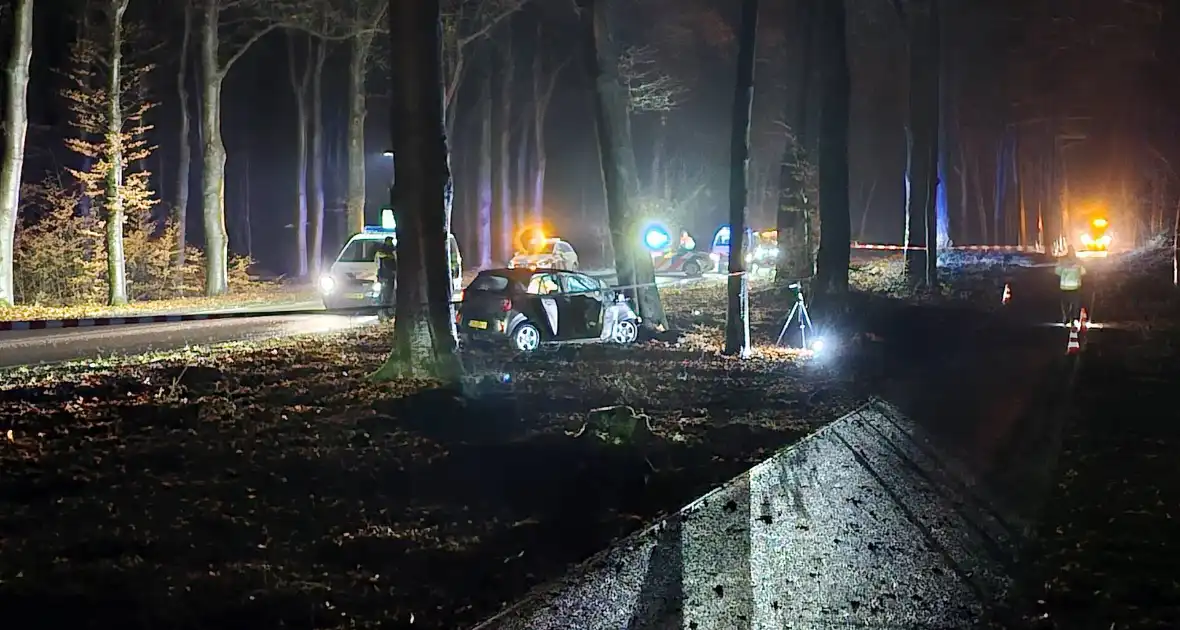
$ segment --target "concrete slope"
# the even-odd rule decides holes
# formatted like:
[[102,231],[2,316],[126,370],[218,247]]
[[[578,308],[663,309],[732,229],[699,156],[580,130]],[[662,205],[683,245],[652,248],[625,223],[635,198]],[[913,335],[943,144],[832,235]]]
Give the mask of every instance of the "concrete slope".
[[587,562],[564,579],[538,591],[524,601],[479,626],[480,630],[612,629],[617,630],[839,628],[968,628],[981,620],[990,601],[1007,591],[1015,541],[1001,519],[953,478],[937,454],[893,406],[875,401],[766,461],[652,527],[625,540]]

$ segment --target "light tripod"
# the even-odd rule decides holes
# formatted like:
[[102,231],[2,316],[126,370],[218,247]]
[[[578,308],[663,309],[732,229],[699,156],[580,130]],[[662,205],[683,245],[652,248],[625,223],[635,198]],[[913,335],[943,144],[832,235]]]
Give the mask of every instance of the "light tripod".
[[799,282],[789,284],[788,288],[795,291],[797,298],[783,325],[775,345],[782,345],[783,338],[792,322],[797,320],[801,337],[801,348],[808,348],[807,339],[807,331],[812,328],[812,323],[806,305],[802,288]]

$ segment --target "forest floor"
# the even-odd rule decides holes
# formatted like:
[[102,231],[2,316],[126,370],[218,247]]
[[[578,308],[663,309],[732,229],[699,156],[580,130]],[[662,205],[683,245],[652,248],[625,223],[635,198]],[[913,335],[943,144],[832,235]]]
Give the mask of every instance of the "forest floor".
[[[426,380],[374,385],[364,379],[388,354],[388,328],[211,348],[72,367],[26,369],[1,375],[0,417],[0,608],[29,627],[118,628],[347,628],[370,627],[458,628],[477,622],[658,516],[673,510],[858,406],[875,387],[864,371],[844,371],[806,352],[771,347],[792,301],[774,289],[755,285],[750,306],[756,357],[743,361],[718,354],[725,311],[724,284],[703,282],[661,291],[674,326],[684,332],[678,342],[563,348],[522,357],[492,351],[464,352],[470,380],[464,397]],[[1004,275],[984,272],[947,275],[945,287],[922,299],[998,306]],[[628,440],[583,427],[594,409],[615,404],[651,428]],[[888,262],[854,272],[854,286],[882,293],[900,292]]]
[[103,317],[195,313],[248,308],[294,306],[319,301],[319,296],[310,285],[285,285],[261,282],[247,288],[239,288],[229,295],[214,297],[196,296],[155,300],[135,301],[123,306],[113,307],[102,304],[80,304],[64,306],[21,304],[14,306],[0,306],[0,321],[58,320]]
[[[26,369],[4,373],[0,401],[0,606],[11,618],[36,619],[40,627],[108,628],[169,627],[393,627],[456,628],[478,621],[655,518],[684,504],[848,411],[865,399],[864,389],[804,352],[767,346],[781,309],[767,305],[754,320],[759,356],[745,361],[718,354],[716,316],[724,314],[723,286],[667,291],[669,309],[687,331],[679,342],[562,348],[521,357],[495,351],[464,352],[470,380],[464,397],[423,380],[374,385],[364,379],[388,354],[389,328],[123,359],[85,366]],[[644,420],[642,435],[620,440],[609,429],[580,431],[594,409],[616,404]]]

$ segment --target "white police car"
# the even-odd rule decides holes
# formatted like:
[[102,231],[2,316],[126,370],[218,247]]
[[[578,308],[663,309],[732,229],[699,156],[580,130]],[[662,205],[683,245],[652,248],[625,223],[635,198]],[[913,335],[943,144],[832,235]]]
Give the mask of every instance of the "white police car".
[[[383,209],[381,226],[365,226],[362,232],[352,236],[342,249],[328,271],[319,278],[319,290],[326,309],[345,309],[376,305],[381,289],[376,277],[377,268],[376,255],[386,237],[393,237],[396,248],[396,227],[392,210]],[[457,240],[453,234],[448,234],[447,244],[452,262],[451,277],[454,292],[462,289],[462,262]]]

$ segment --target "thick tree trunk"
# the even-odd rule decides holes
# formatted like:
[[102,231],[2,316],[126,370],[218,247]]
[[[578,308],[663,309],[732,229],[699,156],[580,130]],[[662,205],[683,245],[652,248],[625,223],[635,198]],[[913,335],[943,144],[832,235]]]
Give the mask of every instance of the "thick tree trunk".
[[510,29],[507,35],[500,72],[500,82],[498,99],[498,143],[496,153],[495,193],[497,229],[493,228],[496,247],[496,260],[498,264],[506,264],[513,254],[514,228],[511,188],[511,144],[513,87],[515,71],[515,57],[512,45],[512,37]]
[[822,2],[820,6],[820,36],[824,44],[825,65],[819,152],[821,233],[817,261],[815,290],[830,296],[838,296],[848,293],[851,232],[851,221],[849,211],[849,191],[848,152],[850,101],[850,73],[848,64],[845,7],[843,2]]
[[1018,234],[1018,244],[1023,247],[1028,246],[1028,221],[1025,194],[1024,182],[1021,174],[1019,130],[1015,137],[1015,145],[1011,155],[1011,167],[1015,185],[1015,193],[1017,198],[1019,227]]
[[296,255],[297,277],[306,278],[309,273],[308,233],[307,235],[309,210],[307,169],[308,155],[308,133],[309,123],[307,110],[308,92],[311,70],[311,60],[305,57],[302,73],[298,69],[299,57],[296,50],[295,38],[301,36],[294,33],[288,33],[288,63],[290,79],[296,102],[296,171],[295,175],[296,189],[296,214],[294,228]]
[[750,350],[748,278],[745,266],[745,257],[748,246],[746,242],[746,227],[750,149],[750,124],[755,85],[755,55],[757,43],[758,0],[742,0],[735,88],[732,114],[730,154],[729,215],[731,231],[728,286],[728,299],[725,354],[747,356]]
[[18,218],[19,199],[28,120],[27,93],[32,46],[34,0],[17,0],[14,13],[14,33],[11,48],[5,69],[6,79],[4,93],[4,151],[0,158],[0,306],[13,305],[15,301],[13,270],[15,229]]
[[366,74],[368,57],[374,35],[367,31],[357,35],[350,40],[349,77],[348,89],[347,180],[346,222],[348,235],[362,232],[365,221],[364,215],[366,190],[366,149],[364,133],[367,114],[366,95]]
[[323,112],[323,69],[327,54],[327,44],[321,41],[316,44],[312,72],[310,99],[311,106],[310,133],[311,140],[310,159],[310,194],[309,217],[310,221],[309,270],[314,277],[318,277],[322,262],[323,239],[325,212],[324,141]]
[[190,97],[188,90],[188,72],[193,15],[192,6],[187,4],[183,7],[184,23],[177,78],[178,101],[180,112],[180,128],[178,138],[178,168],[176,178],[177,188],[173,211],[173,219],[176,231],[176,267],[181,268],[185,265],[187,211],[190,193],[191,163],[192,159]]
[[809,209],[811,203],[806,194],[806,172],[809,165],[809,112],[814,73],[812,68],[816,43],[815,28],[816,0],[799,0],[796,7],[796,26],[794,33],[798,42],[795,93],[795,99],[788,99],[786,119],[792,121],[791,131],[786,143],[780,168],[776,220],[779,237],[776,270],[776,280],[785,281],[811,276],[815,269],[808,237],[810,220]]
[[442,39],[442,18],[440,0],[420,0],[413,2],[390,0],[389,15],[394,96],[391,111],[394,154],[408,157],[395,162],[394,206],[398,214],[399,248],[394,346],[386,364],[371,376],[375,380],[386,380],[401,375],[434,377],[453,384],[459,380],[461,369],[457,356],[446,243],[448,207],[452,193],[446,136],[441,55]]
[[928,200],[925,215],[925,239],[927,248],[925,262],[925,284],[931,287],[937,286],[938,278],[937,264],[938,250],[942,243],[939,238],[947,224],[945,217],[947,212],[944,181],[945,165],[941,148],[943,128],[942,122],[941,57],[941,23],[940,10],[941,0],[929,0],[928,24],[923,36],[929,49],[930,63],[927,71],[930,83],[927,93],[928,111],[927,119],[929,144],[927,148],[928,177],[926,194]]
[[493,110],[491,92],[491,81],[490,74],[485,73],[481,93],[481,136],[479,150],[478,177],[477,187],[478,191],[476,226],[476,237],[479,266],[482,270],[489,268],[493,265],[493,223],[494,204],[493,200],[492,137]]
[[625,291],[637,306],[645,326],[657,330],[666,330],[668,323],[660,299],[651,258],[643,250],[631,204],[638,195],[639,185],[628,112],[629,95],[618,74],[619,49],[610,29],[609,11],[614,0],[584,0],[583,7],[589,9],[583,28],[584,56],[589,76],[595,87],[593,107],[608,216],[618,282],[624,286],[642,285]]
[[121,70],[123,37],[122,28],[128,0],[112,0],[109,7],[111,14],[110,49],[110,57],[107,61],[108,82],[107,87],[107,102],[106,156],[110,163],[105,177],[104,212],[108,292],[108,304],[112,306],[124,305],[128,303],[123,242],[123,228],[125,219],[123,187],[125,166],[124,162],[123,139],[122,82]]
[[923,4],[910,3],[906,18],[910,44],[909,93],[909,132],[913,135],[909,176],[909,206],[907,212],[907,229],[910,236],[921,235],[911,244],[925,248],[909,250],[907,258],[907,274],[912,282],[931,286],[936,280],[939,152],[938,147],[939,118],[938,65],[938,27],[937,0],[924,0]]
[[205,237],[206,272],[205,291],[207,296],[212,297],[228,294],[228,237],[225,221],[224,190],[226,155],[221,129],[221,92],[225,76],[219,57],[220,0],[205,0],[201,33],[202,79],[201,83],[202,101],[201,121],[203,142],[202,161],[202,214]]

